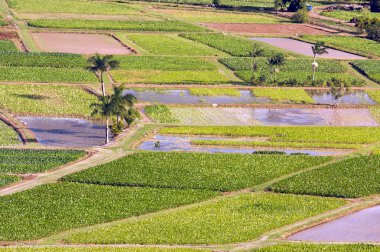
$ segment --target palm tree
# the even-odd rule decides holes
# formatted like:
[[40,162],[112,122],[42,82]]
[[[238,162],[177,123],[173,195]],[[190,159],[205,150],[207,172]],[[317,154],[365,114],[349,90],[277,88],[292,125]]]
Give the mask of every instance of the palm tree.
[[131,94],[128,94],[124,95],[125,88],[124,85],[116,86],[114,84],[113,89],[113,93],[111,96],[111,103],[113,114],[116,115],[117,119],[117,123],[119,123],[121,118],[125,118],[123,117],[128,114],[128,110],[133,107],[137,100],[136,97]]
[[284,64],[286,60],[283,54],[279,53],[276,54],[272,55],[270,55],[267,59],[267,65],[269,65],[270,69],[270,77],[272,80],[272,75],[276,76],[275,75],[275,73],[279,71],[278,67],[283,65]]
[[255,43],[253,45],[253,49],[251,55],[253,59],[252,70],[253,68],[253,75],[252,80],[256,79],[255,78],[255,73],[258,69],[256,58],[264,56],[264,52],[265,52],[259,44]]
[[315,79],[315,75],[317,66],[318,68],[318,63],[316,61],[317,54],[318,55],[328,54],[327,48],[325,47],[325,43],[322,41],[318,41],[311,47],[314,56],[312,65],[313,71],[313,75],[312,79],[314,83]]
[[112,100],[111,96],[101,96],[100,98],[99,96],[100,103],[95,103],[91,104],[91,106],[93,109],[92,116],[98,115],[106,119],[106,139],[105,144],[109,143],[109,120],[112,115],[113,115],[112,106]]
[[86,68],[87,69],[94,73],[97,77],[100,83],[101,83],[102,95],[105,96],[106,94],[104,83],[103,74],[108,71],[119,67],[120,62],[116,60],[112,60],[113,56],[112,55],[108,55],[102,56],[98,54],[96,54],[87,59],[90,64],[91,65]]

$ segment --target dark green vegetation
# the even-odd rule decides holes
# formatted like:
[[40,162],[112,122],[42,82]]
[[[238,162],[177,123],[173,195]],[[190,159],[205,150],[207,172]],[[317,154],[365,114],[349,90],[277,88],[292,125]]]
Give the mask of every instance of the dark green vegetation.
[[172,207],[204,200],[217,195],[215,192],[205,191],[161,189],[135,188],[106,186],[90,185],[71,183],[58,183],[54,184],[45,185],[26,191],[7,196],[1,197],[0,202],[1,215],[0,216],[0,240],[4,241],[31,240],[54,234],[54,233],[66,230],[129,217]]
[[0,40],[0,52],[14,52],[18,51],[18,50],[13,42],[8,40]]
[[133,154],[107,164],[96,167],[64,178],[65,181],[113,185],[155,187],[186,189],[203,189],[225,191],[231,191],[251,187],[268,181],[275,178],[313,166],[318,165],[331,160],[331,157],[290,156],[226,154],[184,153],[141,153]]
[[348,244],[342,245],[320,244],[284,244],[280,245],[270,246],[250,251],[253,252],[321,252],[319,251],[328,252],[379,252],[380,248],[379,246],[360,244]]
[[352,65],[362,73],[374,81],[380,83],[380,70],[379,72],[380,66],[380,60],[358,60],[352,62]]
[[15,176],[7,175],[0,174],[0,188],[9,184],[16,182],[20,180],[19,178]]
[[256,193],[224,198],[217,201],[169,213],[165,213],[147,218],[131,220],[108,227],[95,229],[95,230],[72,235],[66,241],[74,243],[119,244],[125,243],[138,244],[223,244],[237,242],[242,242],[254,239],[266,232],[320,213],[342,206],[346,202],[339,199],[266,193]]
[[371,156],[366,156],[353,158],[336,163],[314,170],[293,176],[293,177],[283,180],[271,186],[270,189],[277,192],[281,192],[301,194],[353,198],[366,196],[380,193],[380,155],[373,155]]
[[79,29],[102,30],[120,30],[153,31],[159,31],[182,32],[199,32],[204,31],[207,29],[198,26],[187,23],[176,21],[129,21],[107,20],[85,20],[81,19],[73,20],[61,20],[43,19],[38,20],[32,20],[28,21],[28,25],[32,27],[41,28],[51,28],[74,29]]
[[180,122],[172,113],[169,107],[165,105],[149,105],[151,106],[146,106],[144,109],[145,114],[156,121],[162,123],[178,123]]
[[69,150],[30,150],[8,149],[0,149],[0,173],[10,173],[14,174],[21,173],[38,173],[43,172],[48,170],[68,163],[77,160],[85,155],[85,151]]
[[254,76],[252,70],[252,58],[224,58],[219,61],[235,72],[236,75],[247,82],[252,82],[253,76],[255,80],[254,84],[263,85],[294,86],[308,86],[312,85],[319,86],[326,86],[326,82],[332,78],[336,78],[350,85],[357,86],[361,86],[366,85],[364,81],[348,74],[348,68],[338,61],[328,60],[318,60],[319,64],[319,67],[316,73],[316,81],[313,83],[311,78],[312,74],[311,64],[312,60],[308,59],[292,59],[286,60],[284,65],[279,68],[279,72],[276,76],[276,82],[274,83],[270,82],[270,69],[265,58],[257,58],[257,69]]

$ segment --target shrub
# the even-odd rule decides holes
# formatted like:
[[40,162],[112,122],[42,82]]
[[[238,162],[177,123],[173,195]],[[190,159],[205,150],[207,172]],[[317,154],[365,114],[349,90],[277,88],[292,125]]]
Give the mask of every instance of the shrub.
[[309,23],[310,21],[309,13],[308,13],[307,9],[304,8],[299,10],[291,17],[291,20],[295,23]]

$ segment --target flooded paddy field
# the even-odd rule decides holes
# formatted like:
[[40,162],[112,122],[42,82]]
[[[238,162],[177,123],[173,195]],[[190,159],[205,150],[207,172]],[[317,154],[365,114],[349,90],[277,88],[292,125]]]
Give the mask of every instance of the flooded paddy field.
[[[272,150],[284,152],[287,154],[297,153],[301,153],[310,155],[315,156],[331,156],[344,154],[347,150],[326,150],[304,149],[265,148],[231,147],[223,147],[201,146],[192,145],[191,142],[193,140],[225,140],[228,138],[216,137],[209,137],[187,136],[182,136],[162,135],[158,134],[142,142],[136,149],[142,150],[155,151],[183,151],[198,152],[221,153],[234,153],[251,154],[259,150]],[[155,144],[159,141],[159,147]]]
[[331,242],[380,242],[380,205],[365,209],[338,219],[305,230],[292,235],[287,239],[297,241]]
[[18,119],[26,124],[30,130],[34,132],[39,143],[46,146],[59,147],[64,147],[83,148],[103,145],[105,142],[105,126],[99,123],[82,119],[68,118],[57,118],[35,117],[18,117]]

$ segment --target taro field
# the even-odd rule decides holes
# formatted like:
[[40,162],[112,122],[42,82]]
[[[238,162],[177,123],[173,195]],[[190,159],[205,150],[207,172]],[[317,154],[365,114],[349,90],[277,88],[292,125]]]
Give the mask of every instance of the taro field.
[[214,251],[271,252],[342,251],[379,252],[380,156],[380,70],[379,18],[377,1],[357,2],[350,6],[329,1],[290,1],[277,8],[271,0],[118,0],[0,0],[0,252],[26,251],[89,252],[95,251],[126,252],[210,252]]

